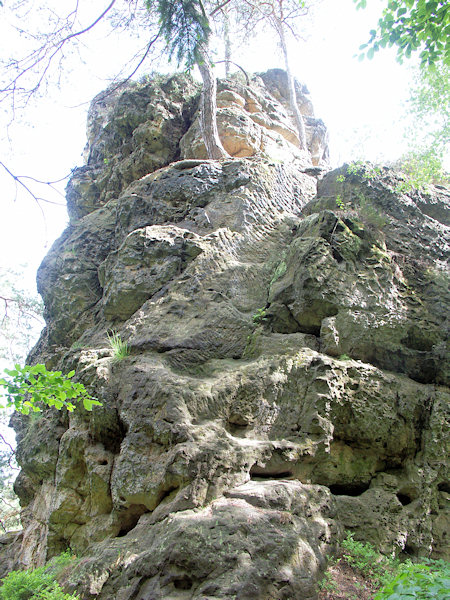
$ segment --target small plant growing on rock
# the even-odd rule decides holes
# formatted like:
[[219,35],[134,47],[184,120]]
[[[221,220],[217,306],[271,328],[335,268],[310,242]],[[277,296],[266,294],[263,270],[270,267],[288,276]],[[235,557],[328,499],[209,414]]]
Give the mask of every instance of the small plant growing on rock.
[[358,175],[362,176],[366,180],[373,180],[382,173],[382,169],[380,167],[369,164],[362,161],[354,161],[348,165],[347,170],[348,175]]
[[107,335],[110,346],[113,351],[113,361],[120,361],[130,355],[130,349],[127,342],[123,341],[120,336],[116,331],[112,333]]
[[343,210],[346,206],[344,201],[343,200],[341,195],[339,193],[336,198],[336,206],[341,210]]
[[261,308],[256,311],[252,318],[254,324],[258,325],[268,320],[267,313],[265,308]]

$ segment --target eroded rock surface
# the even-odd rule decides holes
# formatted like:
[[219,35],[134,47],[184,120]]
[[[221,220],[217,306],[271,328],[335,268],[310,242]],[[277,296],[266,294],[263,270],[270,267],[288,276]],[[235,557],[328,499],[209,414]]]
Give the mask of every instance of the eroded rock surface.
[[[283,76],[271,73],[259,77],[251,88],[230,80],[219,86],[218,103],[238,119],[241,111],[284,151],[292,147],[291,161],[279,162],[269,155],[252,151],[253,134],[244,135],[250,153],[221,161],[204,160],[197,144],[195,118],[190,130],[177,129],[176,151],[167,163],[192,151],[185,159],[130,175],[123,139],[114,137],[116,108],[91,109],[88,155],[101,157],[107,140],[124,177],[118,189],[104,187],[93,203],[90,190],[71,197],[73,222],[47,255],[39,272],[39,285],[46,305],[47,327],[31,358],[76,374],[104,404],[90,413],[79,410],[69,416],[47,411],[38,419],[16,418],[21,472],[15,485],[23,506],[24,538],[16,559],[25,565],[38,564],[69,546],[83,556],[65,582],[86,600],[316,599],[316,582],[331,551],[346,529],[388,552],[448,557],[448,431],[448,193],[437,189],[429,196],[397,193],[398,175],[387,169],[373,173],[365,168],[333,170],[317,182],[314,155],[300,156],[295,149],[295,131],[283,106]],[[168,94],[172,79],[157,90],[153,81],[148,88],[170,114],[186,114]],[[144,101],[141,115],[130,99],[140,88],[114,100],[132,104],[138,129],[153,130]],[[118,362],[107,338],[114,330],[129,346],[130,354]],[[302,99],[304,114],[312,111]]]

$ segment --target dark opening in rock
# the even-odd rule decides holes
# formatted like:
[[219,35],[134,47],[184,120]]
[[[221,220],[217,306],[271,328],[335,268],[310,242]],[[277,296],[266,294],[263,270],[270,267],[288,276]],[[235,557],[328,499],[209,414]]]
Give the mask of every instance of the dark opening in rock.
[[397,493],[397,498],[404,507],[412,502],[412,500],[408,495],[401,493]]
[[436,365],[432,357],[427,359],[423,359],[418,361],[417,365],[413,365],[410,372],[407,371],[408,376],[416,382],[426,384],[433,383],[436,381],[437,371]]
[[123,514],[121,520],[121,528],[116,537],[122,537],[128,534],[137,524],[141,516],[149,511],[145,505],[140,504],[138,505],[131,505]]
[[174,492],[176,492],[179,490],[179,486],[171,486],[162,492],[160,497],[159,500],[158,505],[160,504],[170,496],[175,496]]
[[183,590],[187,590],[191,589],[193,584],[191,579],[187,576],[183,576],[185,577],[179,578],[174,580],[174,587],[177,589]]
[[293,477],[292,471],[288,470],[277,470],[272,468],[270,469],[266,469],[255,464],[250,470],[250,477],[253,479],[288,479]]
[[358,496],[365,492],[369,488],[370,484],[368,483],[357,483],[353,484],[334,484],[329,486],[330,492],[334,495]]
[[118,413],[116,413],[116,418],[110,422],[109,427],[105,426],[99,434],[98,439],[102,442],[105,449],[106,450],[114,454],[119,454],[120,450],[121,444],[125,437],[127,432],[127,426],[119,417]]
[[334,248],[332,248],[332,255],[335,260],[339,263],[341,263],[343,260],[343,258],[341,254]]
[[443,482],[439,484],[438,485],[438,491],[443,492],[450,494],[450,482]]

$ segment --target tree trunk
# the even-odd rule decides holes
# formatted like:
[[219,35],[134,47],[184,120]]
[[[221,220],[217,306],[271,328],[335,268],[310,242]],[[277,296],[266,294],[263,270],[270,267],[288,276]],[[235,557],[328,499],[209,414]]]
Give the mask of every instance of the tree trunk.
[[306,132],[303,118],[298,108],[295,87],[295,82],[290,69],[287,47],[283,25],[280,21],[276,23],[276,28],[279,35],[281,46],[284,58],[288,81],[289,99],[290,106],[293,112],[299,136],[299,141],[300,149],[307,150],[306,137]]
[[226,78],[229,78],[230,74],[231,49],[230,31],[230,27],[229,16],[227,11],[225,11],[224,16],[224,34],[225,56],[225,74]]
[[216,89],[216,80],[206,48],[200,48],[197,63],[203,82],[203,88],[201,98],[201,104],[200,123],[203,140],[205,144],[208,158],[213,159],[218,159],[230,156],[223,147],[218,135],[217,122]]

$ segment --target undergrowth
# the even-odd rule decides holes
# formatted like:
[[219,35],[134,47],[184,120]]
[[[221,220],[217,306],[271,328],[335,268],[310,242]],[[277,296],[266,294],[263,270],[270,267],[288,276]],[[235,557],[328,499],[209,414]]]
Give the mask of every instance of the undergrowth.
[[46,566],[20,571],[12,571],[6,577],[1,580],[0,595],[0,600],[79,600],[79,596],[75,594],[66,594],[57,581],[57,578],[67,566],[73,562],[75,558],[70,552],[66,552],[61,555],[51,560]]
[[423,560],[419,563],[413,563],[410,559],[402,562],[398,559],[382,556],[370,543],[364,543],[354,540],[350,533],[341,543],[336,557],[330,564],[322,580],[319,584],[319,600],[442,600],[450,598],[450,565],[444,561]]

